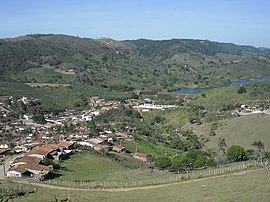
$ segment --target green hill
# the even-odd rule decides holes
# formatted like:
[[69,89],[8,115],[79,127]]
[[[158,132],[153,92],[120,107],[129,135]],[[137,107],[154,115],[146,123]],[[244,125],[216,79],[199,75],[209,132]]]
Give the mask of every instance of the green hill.
[[191,40],[183,39],[161,40],[160,41],[141,39],[137,40],[119,41],[108,39],[96,39],[82,38],[64,35],[48,35],[38,34],[0,40],[0,76],[2,81],[20,82],[29,83],[33,82],[56,83],[83,83],[89,85],[118,90],[127,91],[133,89],[148,89],[157,91],[174,89],[184,86],[191,86],[195,85],[204,86],[214,86],[224,84],[231,80],[237,80],[241,78],[252,78],[262,75],[269,75],[270,53],[269,49],[263,48],[257,48],[249,46],[238,46],[233,44],[213,42],[205,40]]

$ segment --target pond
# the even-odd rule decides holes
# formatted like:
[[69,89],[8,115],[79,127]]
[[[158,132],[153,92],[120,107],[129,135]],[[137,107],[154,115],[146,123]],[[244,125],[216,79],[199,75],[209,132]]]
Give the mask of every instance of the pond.
[[173,93],[188,94],[198,94],[202,92],[214,89],[227,87],[228,86],[243,86],[251,83],[255,83],[269,81],[269,77],[265,76],[264,76],[249,80],[231,81],[228,85],[224,86],[208,88],[182,88],[178,90],[174,91],[172,91]]

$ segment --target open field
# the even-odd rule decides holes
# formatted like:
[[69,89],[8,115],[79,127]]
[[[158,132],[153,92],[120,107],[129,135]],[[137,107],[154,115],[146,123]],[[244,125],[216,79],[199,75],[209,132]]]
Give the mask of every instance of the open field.
[[42,66],[44,67],[35,68],[31,68],[25,71],[20,74],[15,75],[12,77],[19,79],[24,82],[29,83],[33,83],[37,82],[42,83],[66,83],[70,82],[73,77],[74,74],[68,74],[65,72],[60,70],[54,69],[51,67],[47,65]]
[[178,108],[174,109],[170,109],[162,111],[163,110],[153,110],[150,112],[144,112],[142,113],[144,118],[144,120],[149,122],[155,118],[153,117],[159,116],[165,118],[162,124],[166,126],[170,125],[175,126],[181,127],[188,123],[189,114],[187,110],[183,108]]
[[173,156],[179,153],[179,151],[178,150],[167,147],[161,145],[157,145],[148,141],[141,141],[143,142],[139,142],[138,147],[138,151],[141,152],[148,153],[155,156],[156,157],[160,156],[164,156],[164,154],[167,154],[169,156]]
[[253,84],[247,85],[246,88],[247,92],[239,94],[238,92],[239,86],[230,86],[223,88],[219,88],[207,91],[205,91],[198,96],[195,100],[191,101],[191,103],[200,106],[204,106],[207,110],[211,111],[216,110],[229,109],[227,108],[233,109],[240,106],[242,104],[252,104],[265,103],[263,102],[269,103],[270,91],[268,90],[269,82],[261,82],[263,83]]
[[32,87],[57,87],[55,88],[60,87],[67,87],[72,85],[68,84],[62,84],[48,83],[24,83]]
[[270,172],[264,169],[260,169],[255,171],[242,174],[222,176],[214,178],[202,179],[176,184],[167,185],[153,188],[125,191],[124,190],[104,191],[84,190],[86,191],[72,190],[62,190],[43,188],[38,188],[36,194],[30,194],[25,197],[14,199],[14,201],[37,201],[55,201],[59,200],[74,201],[112,201],[110,202],[119,201],[263,201],[270,201]]
[[261,140],[265,145],[266,150],[270,150],[270,141],[269,137],[270,133],[269,134],[270,128],[270,115],[250,115],[248,116],[243,116],[229,120],[225,120],[220,123],[223,125],[219,127],[216,132],[217,135],[213,137],[210,137],[210,141],[206,143],[206,147],[217,147],[217,143],[219,138],[224,138],[228,146],[230,145],[237,144],[242,146],[246,148],[252,148],[251,144],[256,140]]
[[59,174],[61,174],[60,178],[55,178],[55,181],[98,181],[102,182],[103,181],[120,181],[122,182],[134,180],[143,180],[150,179],[158,177],[168,177],[173,175],[163,172],[152,172],[147,169],[130,169],[123,166],[119,163],[107,158],[103,157],[99,157],[92,154],[75,154],[68,160],[61,162],[61,167]]

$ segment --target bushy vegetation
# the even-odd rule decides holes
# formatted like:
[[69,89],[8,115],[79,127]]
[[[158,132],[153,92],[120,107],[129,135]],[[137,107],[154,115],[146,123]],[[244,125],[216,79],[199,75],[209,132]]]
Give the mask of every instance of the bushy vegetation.
[[[126,91],[134,89],[162,90],[167,89],[173,89],[188,85],[213,86],[217,86],[227,83],[231,80],[237,80],[241,78],[250,78],[260,75],[270,75],[266,68],[269,63],[268,50],[263,50],[252,47],[238,46],[231,44],[220,43],[198,40],[163,40],[159,41],[145,40],[116,41],[109,39],[103,39],[97,40],[61,35],[30,35],[11,39],[4,39],[0,40],[0,75],[2,81],[6,81],[34,83],[38,82],[57,83],[68,83],[85,84],[93,86],[98,86],[118,91]],[[71,70],[75,74],[66,74]]]
[[57,88],[51,87],[45,87],[39,88],[31,87],[25,84],[8,82],[0,82],[0,89],[1,95],[15,96],[15,98],[24,97],[22,96],[33,98],[39,98],[41,102],[37,105],[29,106],[31,108],[27,109],[27,110],[33,113],[37,111],[48,111],[58,113],[56,112],[61,111],[67,108],[74,108],[81,109],[85,108],[89,97],[94,96],[99,96],[106,99],[111,100],[115,99],[120,100],[124,100],[129,98],[133,98],[135,95],[131,92],[117,92],[102,88],[98,87],[94,87],[86,85],[74,85],[71,87],[61,87]]
[[193,105],[198,106],[196,105],[202,106],[206,109],[210,111],[217,110],[221,112],[225,112],[229,110],[232,110],[238,107],[242,104],[252,104],[258,102],[267,104],[269,102],[270,90],[269,92],[270,86],[270,82],[261,82],[263,83],[248,84],[250,85],[239,87],[235,87],[237,86],[216,89],[204,92],[205,96],[206,97],[199,96],[190,103],[191,107]]
[[247,154],[244,148],[238,145],[233,145],[231,146],[227,149],[227,151],[228,159],[234,162],[247,160]]
[[175,156],[176,157],[173,157],[171,165],[169,166],[169,170],[172,171],[184,171],[202,168],[209,167],[213,167],[217,165],[217,164],[213,157],[211,157],[211,155],[205,152],[202,152],[198,150],[189,150],[187,153]]

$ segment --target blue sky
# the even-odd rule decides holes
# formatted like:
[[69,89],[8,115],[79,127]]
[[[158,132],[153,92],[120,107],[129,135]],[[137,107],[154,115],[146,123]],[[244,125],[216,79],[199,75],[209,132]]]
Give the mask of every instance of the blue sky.
[[2,0],[0,6],[0,38],[5,38],[34,33],[46,33],[65,34],[83,37],[97,38],[100,37],[108,37],[119,40],[143,38],[154,39],[186,38],[199,39],[206,39],[214,41],[226,42],[230,42],[242,45],[251,45],[259,47],[270,47],[270,0],[8,0],[6,1]]

